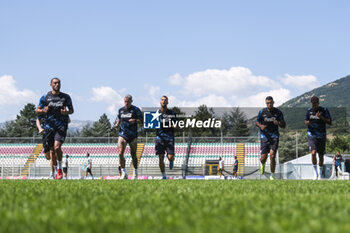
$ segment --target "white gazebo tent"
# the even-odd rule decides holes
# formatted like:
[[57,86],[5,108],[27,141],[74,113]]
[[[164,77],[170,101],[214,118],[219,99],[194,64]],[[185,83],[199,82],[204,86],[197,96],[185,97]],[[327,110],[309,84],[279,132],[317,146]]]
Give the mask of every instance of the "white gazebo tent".
[[[306,155],[298,158],[287,162],[283,164],[283,179],[313,179],[314,177],[314,169],[311,160],[311,153]],[[324,158],[324,170],[325,178],[328,178],[332,169],[333,158],[325,155]],[[317,160],[318,162],[318,155],[316,155]]]

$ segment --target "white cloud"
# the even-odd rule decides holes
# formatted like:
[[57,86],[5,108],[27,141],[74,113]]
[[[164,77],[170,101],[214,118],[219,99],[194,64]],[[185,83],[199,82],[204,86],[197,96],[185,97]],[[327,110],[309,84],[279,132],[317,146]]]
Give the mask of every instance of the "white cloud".
[[104,87],[92,88],[93,96],[91,99],[92,101],[99,102],[105,102],[108,106],[107,110],[112,116],[116,116],[118,112],[118,107],[122,106],[123,104],[123,97],[116,91],[112,88],[107,86],[102,86]]
[[184,81],[180,74],[177,73],[169,77],[169,80],[171,85],[181,85],[183,82]]
[[144,87],[148,92],[149,96],[148,97],[150,98],[146,98],[152,103],[148,103],[147,106],[151,106],[152,104],[156,106],[160,105],[159,104],[160,96],[160,92],[161,90],[159,86],[154,86],[147,84],[145,84]]
[[180,100],[174,96],[169,96],[169,106],[171,103],[171,106],[190,107],[197,107],[204,104],[209,107],[231,107],[232,105],[228,102],[226,98],[222,96],[213,95],[209,95],[195,100]]
[[192,94],[198,97],[209,94],[213,95],[242,95],[253,94],[257,92],[265,91],[267,89],[277,89],[281,87],[281,85],[275,81],[267,77],[254,75],[248,68],[242,67],[233,67],[228,70],[209,69],[207,70],[193,73],[183,78],[178,73],[170,77],[170,84],[175,85],[183,84],[182,94],[190,95]]
[[[261,107],[265,106],[265,98],[270,95],[274,97],[276,106],[280,105],[288,100],[292,97],[290,90],[282,87],[280,83],[268,77],[253,74],[248,68],[242,67],[232,67],[227,70],[210,69],[203,71],[195,72],[183,78],[180,74],[175,74],[169,78],[170,84],[178,86],[178,94],[181,94],[182,98],[175,98],[173,92],[169,99],[169,100],[173,105],[182,107],[197,107],[202,104],[212,107],[229,107],[233,106],[250,107]],[[289,81],[289,84],[292,84],[291,80],[302,78],[307,80],[306,85],[314,85],[317,80],[314,76],[296,76],[286,75]]]
[[266,92],[261,92],[254,95],[252,95],[246,98],[242,98],[240,101],[240,106],[249,107],[264,107],[265,105],[265,98],[268,96],[272,96],[274,100],[275,104],[275,106],[278,106],[282,104],[291,98],[291,94],[290,90],[282,88],[274,90],[273,90]]
[[0,108],[4,107],[9,106],[23,105],[29,103],[35,103],[39,102],[39,98],[41,98],[36,93],[30,90],[25,89],[23,90],[19,90],[16,85],[16,82],[12,76],[8,75],[4,75],[0,77]]
[[299,89],[304,91],[316,88],[320,86],[320,84],[315,76],[311,75],[299,75],[301,76],[285,74],[285,78],[281,78],[281,80],[284,85]]
[[262,92],[249,96],[240,97],[235,96],[227,97],[223,96],[211,95],[205,96],[197,99],[189,100],[181,100],[174,96],[173,95],[169,96],[169,105],[173,106],[186,107],[197,107],[204,104],[209,107],[231,107],[235,106],[246,107],[265,107],[265,98],[268,96],[272,96],[275,102],[275,106],[279,106],[291,98],[291,92],[287,89],[280,88],[280,89],[273,90],[266,92]]
[[159,94],[160,90],[160,87],[158,86],[148,86],[148,91],[151,96],[157,96],[155,95]]

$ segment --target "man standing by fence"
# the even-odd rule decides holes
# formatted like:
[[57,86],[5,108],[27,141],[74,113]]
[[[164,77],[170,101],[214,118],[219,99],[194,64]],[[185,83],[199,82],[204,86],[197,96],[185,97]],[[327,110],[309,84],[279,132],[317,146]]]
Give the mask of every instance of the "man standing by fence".
[[63,173],[65,179],[69,179],[67,177],[69,164],[67,163],[69,163],[68,160],[69,156],[70,155],[66,154],[65,158],[62,159],[62,163]]
[[220,179],[223,174],[224,166],[224,161],[220,155],[219,160],[219,173]]
[[234,179],[237,179],[238,165],[238,163],[237,156],[234,157],[235,159],[233,166],[233,173]]
[[94,177],[92,173],[92,160],[89,153],[87,153],[86,156],[86,160],[85,165],[86,163],[85,167],[86,165],[85,179],[87,178],[88,174],[90,174],[93,180],[94,178]]

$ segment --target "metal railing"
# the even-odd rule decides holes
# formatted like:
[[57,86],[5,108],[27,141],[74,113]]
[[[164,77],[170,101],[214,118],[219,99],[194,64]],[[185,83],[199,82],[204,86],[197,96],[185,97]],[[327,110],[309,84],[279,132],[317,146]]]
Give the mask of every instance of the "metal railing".
[[[192,142],[220,143],[226,143],[247,142],[259,142],[259,137],[192,137]],[[118,139],[117,137],[71,137],[67,136],[65,142],[66,143],[117,143]],[[34,136],[32,137],[0,137],[0,144],[15,143],[41,143],[43,139],[39,136]],[[154,143],[156,137],[138,137],[138,143]],[[188,136],[183,137],[175,137],[175,142],[180,143],[188,143]]]
[[[314,178],[313,166],[310,164],[282,164],[276,166],[275,178],[285,180],[309,180]],[[181,166],[175,166],[173,170],[166,170],[168,176],[179,177],[183,177],[184,170],[186,169],[187,173],[185,174],[192,176],[203,176],[203,164],[197,164],[195,165],[188,165],[187,167]],[[118,164],[100,164],[92,166],[92,172],[95,177],[112,176],[118,176]],[[269,179],[270,174],[270,170],[269,166],[266,166],[266,173],[261,176],[259,166],[245,166],[244,179],[254,179],[258,180]],[[33,163],[29,170],[28,179],[44,178],[48,178],[50,173],[49,161],[47,166],[37,166]],[[0,176],[4,179],[7,177],[16,176],[20,176],[23,166],[15,165],[14,166],[8,165],[0,165]],[[162,176],[158,166],[151,166],[143,165],[138,168],[138,176]],[[79,165],[72,165],[68,170],[68,179],[74,179],[83,178],[85,175],[85,171],[83,171]],[[331,177],[332,168],[332,164],[325,164],[323,170],[323,178],[327,179]],[[224,176],[232,176],[232,166],[225,166],[224,171]],[[349,179],[349,173],[344,173],[342,179]],[[129,169],[127,166],[126,171],[130,176]]]

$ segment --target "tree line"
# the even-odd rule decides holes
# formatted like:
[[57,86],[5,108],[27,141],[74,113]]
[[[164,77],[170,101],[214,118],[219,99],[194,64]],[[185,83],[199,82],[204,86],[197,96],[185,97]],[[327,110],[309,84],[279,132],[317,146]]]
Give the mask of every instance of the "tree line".
[[[229,112],[224,113],[222,117],[217,116],[212,108],[209,108],[205,105],[200,105],[193,116],[197,120],[205,121],[205,120],[214,118],[222,121],[221,128],[196,128],[192,129],[192,135],[198,137],[217,137],[222,135],[227,136],[250,136],[250,130],[248,126],[248,120],[243,112],[238,108],[234,109]],[[4,126],[0,130],[0,137],[31,137],[37,133],[36,122],[37,115],[35,114],[36,106],[31,103],[27,103],[14,120],[5,122]],[[81,130],[74,131],[70,131],[68,136],[87,137],[110,137],[117,136],[118,133],[114,126],[115,122],[114,120],[113,125],[107,115],[104,112],[97,121],[84,125]],[[177,107],[170,108],[179,116],[187,115]],[[146,132],[145,132],[140,125],[140,130],[139,135],[144,136]],[[149,135],[155,134],[155,130],[147,130]],[[175,134],[182,135],[179,131]],[[188,129],[184,130],[188,133]]]
[[[243,111],[239,108],[233,108],[219,116],[215,113],[213,108],[210,108],[205,105],[200,105],[193,115],[193,118],[204,121],[211,118],[219,119],[222,123],[221,128],[198,128],[175,130],[175,136],[182,137],[184,133],[187,137],[190,132],[193,137],[239,137],[256,136],[258,131],[254,124],[255,118],[249,120]],[[14,120],[6,122],[0,129],[0,137],[31,137],[38,133],[35,122],[37,117],[35,113],[36,106],[28,102],[19,113]],[[307,137],[306,132],[306,128],[304,125],[304,129],[298,131],[298,143],[296,143],[296,130],[292,129],[280,130],[281,135],[279,149],[280,161],[283,162],[296,158],[296,151],[298,151],[299,157],[308,153]],[[97,121],[85,125],[78,131],[69,130],[67,136],[80,137],[117,137],[118,133],[114,126],[115,122],[112,123],[108,117],[104,112]],[[336,151],[343,153],[350,153],[350,137],[343,133],[335,132],[330,130],[329,136],[327,140],[327,153],[333,153]],[[139,130],[139,136],[146,136],[146,134],[150,137],[155,136],[157,130],[145,130],[140,125]],[[175,107],[171,109],[179,116],[186,115],[180,108]]]

